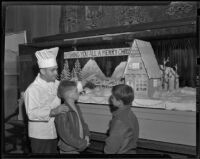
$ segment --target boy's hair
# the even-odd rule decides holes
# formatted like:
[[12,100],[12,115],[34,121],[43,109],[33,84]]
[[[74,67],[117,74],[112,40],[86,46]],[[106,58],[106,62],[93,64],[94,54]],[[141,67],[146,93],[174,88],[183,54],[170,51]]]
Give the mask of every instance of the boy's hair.
[[134,90],[132,89],[133,88],[125,84],[120,84],[115,86],[112,88],[112,94],[117,100],[121,100],[122,101],[124,105],[128,105],[132,104],[132,103],[134,99]]
[[66,91],[68,91],[72,90],[77,87],[77,85],[75,81],[63,80],[62,80],[59,85],[58,88],[57,92],[57,96],[62,99],[63,99],[63,96]]

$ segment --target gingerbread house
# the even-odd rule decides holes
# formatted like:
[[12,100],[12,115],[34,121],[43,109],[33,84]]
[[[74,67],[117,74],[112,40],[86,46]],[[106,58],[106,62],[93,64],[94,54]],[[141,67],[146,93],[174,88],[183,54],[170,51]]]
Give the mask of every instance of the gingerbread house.
[[129,55],[126,67],[125,68],[124,75],[126,84],[132,86],[135,92],[136,99],[137,98],[151,98],[156,90],[162,89],[161,88],[161,74],[158,63],[155,56],[153,49],[150,43],[150,42],[143,41],[141,40],[135,39],[132,45],[132,53]]

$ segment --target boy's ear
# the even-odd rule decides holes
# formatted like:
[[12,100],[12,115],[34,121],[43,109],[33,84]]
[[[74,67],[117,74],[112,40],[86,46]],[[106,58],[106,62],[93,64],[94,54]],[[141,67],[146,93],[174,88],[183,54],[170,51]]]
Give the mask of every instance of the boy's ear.
[[122,100],[117,100],[119,106],[123,106],[124,105]]
[[116,100],[115,104],[116,104],[117,107],[121,106],[122,102],[121,100]]

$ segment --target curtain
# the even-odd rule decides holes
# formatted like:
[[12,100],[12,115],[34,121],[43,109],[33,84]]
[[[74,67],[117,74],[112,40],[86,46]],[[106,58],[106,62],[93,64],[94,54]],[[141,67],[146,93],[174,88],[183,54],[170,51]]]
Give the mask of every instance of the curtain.
[[58,34],[60,31],[59,26],[61,10],[61,6],[59,5],[13,5],[6,7],[5,30],[7,32],[16,32],[24,30],[28,31],[27,32],[27,42],[31,42],[32,38],[46,36]]
[[182,39],[177,39],[159,40],[151,41],[152,46],[154,50],[156,58],[157,58],[159,65],[163,64],[164,57],[166,60],[169,56],[169,61],[166,66],[171,67],[173,68],[177,63],[178,69],[180,87],[195,87],[196,75],[196,67],[197,47],[196,38],[184,38]]

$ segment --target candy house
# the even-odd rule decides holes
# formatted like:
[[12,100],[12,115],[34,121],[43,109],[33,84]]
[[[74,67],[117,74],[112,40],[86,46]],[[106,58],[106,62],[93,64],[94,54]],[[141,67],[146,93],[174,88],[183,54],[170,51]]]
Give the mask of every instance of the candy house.
[[161,75],[158,63],[155,57],[154,52],[152,48],[150,43],[140,40],[135,39],[132,45],[132,54],[129,55],[127,63],[124,74],[126,84],[130,85],[134,88],[136,97],[146,97],[144,98],[152,97],[153,93],[157,90],[161,89]]

